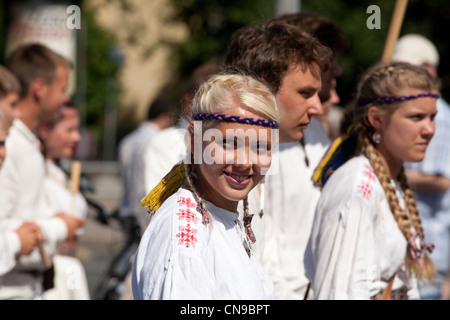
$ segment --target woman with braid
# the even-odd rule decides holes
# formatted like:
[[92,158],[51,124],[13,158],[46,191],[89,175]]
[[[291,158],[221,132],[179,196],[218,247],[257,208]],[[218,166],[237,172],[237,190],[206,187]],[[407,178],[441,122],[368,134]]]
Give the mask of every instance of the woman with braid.
[[436,114],[437,84],[423,69],[404,63],[380,63],[368,70],[360,81],[355,102],[352,109],[352,119],[348,134],[335,140],[317,168],[313,177],[314,182],[323,189],[318,205],[310,239],[305,256],[305,265],[315,299],[419,299],[417,280],[432,280],[435,270],[428,256],[434,246],[424,242],[424,233],[414,199],[405,177],[403,163],[421,161],[435,130],[434,118]]
[[[253,253],[251,246],[256,239],[252,231],[247,195],[263,178],[271,163],[272,150],[277,140],[277,105],[274,97],[267,87],[253,78],[236,74],[220,74],[212,77],[200,86],[193,100],[190,112],[188,132],[188,157],[178,165],[142,200],[142,204],[149,209],[152,218],[142,238],[134,263],[132,281],[133,299],[273,299],[273,283]],[[243,201],[243,211],[239,219],[238,204]]]

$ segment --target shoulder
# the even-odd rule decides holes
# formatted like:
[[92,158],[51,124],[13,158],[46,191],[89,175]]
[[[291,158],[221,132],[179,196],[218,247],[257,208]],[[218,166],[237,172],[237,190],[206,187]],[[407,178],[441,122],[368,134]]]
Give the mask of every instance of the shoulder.
[[351,159],[339,168],[330,178],[323,191],[328,193],[333,192],[336,192],[336,196],[341,199],[355,198],[359,198],[370,202],[377,188],[378,179],[368,159],[364,155],[360,155]]
[[[152,229],[162,236],[171,241],[173,250],[175,251],[185,249],[195,249],[199,247],[199,238],[204,228],[202,222],[202,215],[197,209],[197,202],[191,192],[181,187],[177,192],[167,199],[157,211],[151,221]],[[166,230],[171,236],[167,238],[167,233],[165,234],[160,233],[161,230]]]

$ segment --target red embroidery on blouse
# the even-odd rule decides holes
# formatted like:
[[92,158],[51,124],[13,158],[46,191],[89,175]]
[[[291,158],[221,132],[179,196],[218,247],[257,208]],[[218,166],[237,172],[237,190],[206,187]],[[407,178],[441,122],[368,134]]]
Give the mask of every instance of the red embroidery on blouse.
[[358,186],[358,190],[357,190],[360,195],[367,200],[371,198],[373,187],[373,183],[375,182],[376,178],[372,169],[369,165],[365,164],[362,172],[363,176],[362,180]]
[[369,179],[369,182],[374,182],[376,179],[372,169],[368,164],[365,164],[364,167],[363,171],[363,175]]
[[176,214],[179,216],[179,220],[185,220],[188,224],[192,222],[196,224],[197,224],[198,218],[195,212],[193,212],[188,209],[180,209],[178,213]]
[[197,231],[196,229],[192,229],[189,223],[188,225],[187,223],[186,227],[182,226],[179,226],[179,233],[175,236],[180,239],[178,241],[178,245],[185,245],[188,249],[190,246],[195,247],[195,243],[197,242],[197,236],[196,238]]
[[180,197],[180,198],[177,202],[181,205],[179,206],[183,205],[187,207],[188,208],[193,208],[197,207],[197,204],[190,198],[184,197]]

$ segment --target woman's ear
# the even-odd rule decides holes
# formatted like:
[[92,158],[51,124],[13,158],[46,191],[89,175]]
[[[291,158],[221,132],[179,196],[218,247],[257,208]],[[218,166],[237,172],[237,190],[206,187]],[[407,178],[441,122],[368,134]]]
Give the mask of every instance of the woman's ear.
[[376,106],[370,106],[368,110],[367,117],[369,122],[373,128],[377,131],[381,130],[382,127],[385,120],[384,114],[380,108]]

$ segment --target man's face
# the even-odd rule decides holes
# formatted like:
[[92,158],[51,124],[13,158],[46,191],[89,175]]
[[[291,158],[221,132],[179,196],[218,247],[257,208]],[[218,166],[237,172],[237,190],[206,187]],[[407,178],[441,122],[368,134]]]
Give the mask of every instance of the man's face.
[[17,93],[10,92],[0,99],[0,121],[2,121],[2,124],[6,135],[7,135],[12,124],[14,119],[18,116],[18,112],[16,106],[17,103],[19,98]]
[[321,72],[319,66],[315,63],[307,65],[292,65],[287,72],[282,82],[281,86],[275,95],[280,109],[279,132],[280,142],[288,142],[299,141],[303,136],[302,131],[306,129],[313,115],[319,115],[323,114],[322,106],[318,94],[321,88]]
[[42,122],[51,121],[55,120],[59,114],[60,109],[64,103],[68,102],[69,98],[66,92],[68,83],[68,75],[69,71],[68,68],[63,65],[59,65],[56,70],[55,74],[55,78],[53,82],[49,84],[46,84],[46,89],[41,98],[40,105],[41,110],[40,115],[40,119]]

